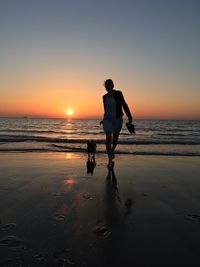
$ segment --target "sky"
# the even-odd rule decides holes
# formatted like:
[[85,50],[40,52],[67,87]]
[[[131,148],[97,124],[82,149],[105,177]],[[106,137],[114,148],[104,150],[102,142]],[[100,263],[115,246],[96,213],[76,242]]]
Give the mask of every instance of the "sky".
[[134,118],[167,119],[200,119],[200,0],[194,0],[70,0],[0,0],[0,116],[15,116],[66,117],[66,110],[70,108],[74,111],[73,116],[79,118],[101,118],[103,114],[102,96],[106,93],[102,82],[109,78],[113,79],[115,88],[122,91]]

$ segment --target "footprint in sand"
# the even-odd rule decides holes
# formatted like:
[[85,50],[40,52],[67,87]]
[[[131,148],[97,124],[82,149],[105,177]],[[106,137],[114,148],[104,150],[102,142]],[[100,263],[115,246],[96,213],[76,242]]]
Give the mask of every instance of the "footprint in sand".
[[56,197],[63,197],[64,195],[64,193],[54,193],[53,196]]
[[20,239],[15,236],[7,236],[1,239],[0,240],[0,246],[7,246],[7,247],[15,249],[24,248],[24,241]]
[[[54,255],[55,258],[59,260],[61,259],[69,265],[66,266],[71,265],[75,265],[75,262],[74,262],[69,259],[69,255],[70,251],[69,249],[65,249],[61,248],[57,250],[56,250],[53,255]],[[64,264],[63,266],[65,266]]]
[[6,231],[11,230],[16,228],[16,223],[6,223],[8,224],[4,224],[0,229],[2,231]]
[[70,251],[69,249],[59,248],[61,249],[57,249],[53,254],[54,257],[57,258],[61,258],[66,256],[66,254],[67,256]]
[[94,232],[100,237],[106,238],[110,233],[109,229],[108,229],[102,220],[98,220],[93,228],[93,232]]
[[75,262],[73,262],[69,259],[64,259],[65,262],[69,265],[75,265]]
[[192,220],[194,220],[198,222],[200,222],[200,215],[192,214],[188,214],[187,216]]
[[141,195],[145,198],[149,198],[150,197],[149,194],[145,193],[144,193]]
[[126,200],[124,205],[125,205],[127,209],[130,209],[132,207],[133,203],[132,199],[129,198]]
[[37,261],[44,261],[45,259],[43,255],[38,253],[36,253],[32,255]]
[[85,193],[81,196],[85,199],[86,199],[90,200],[93,199],[93,196],[88,193]]
[[133,204],[133,200],[129,198],[125,201],[124,205],[126,209],[125,216],[128,216],[131,212],[131,211]]
[[55,220],[60,221],[64,221],[65,219],[65,215],[59,214],[55,214],[54,217]]

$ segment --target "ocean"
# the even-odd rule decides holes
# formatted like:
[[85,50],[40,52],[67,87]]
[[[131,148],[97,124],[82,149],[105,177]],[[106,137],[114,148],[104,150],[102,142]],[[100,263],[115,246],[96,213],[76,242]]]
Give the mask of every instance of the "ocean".
[[[86,146],[87,140],[95,140],[97,144],[97,153],[105,153],[105,136],[102,128],[99,124],[100,120],[94,119],[74,119],[30,118],[0,118],[0,152],[4,151],[15,152],[47,151],[66,152],[86,152]],[[184,120],[134,120],[136,130],[136,134],[130,134],[126,128],[124,119],[124,124],[119,139],[119,145],[117,146],[116,153],[125,154],[148,155],[195,156],[200,156],[200,121]]]

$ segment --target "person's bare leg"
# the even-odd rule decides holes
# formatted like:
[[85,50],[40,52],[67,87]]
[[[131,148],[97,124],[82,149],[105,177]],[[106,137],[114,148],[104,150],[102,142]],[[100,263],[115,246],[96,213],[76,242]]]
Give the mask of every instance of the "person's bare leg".
[[112,161],[112,152],[111,148],[112,138],[112,133],[110,132],[106,132],[106,149],[108,157],[109,163],[110,165]]
[[115,133],[113,133],[113,143],[111,152],[113,159],[114,157],[114,152],[117,145],[118,144],[119,132]]

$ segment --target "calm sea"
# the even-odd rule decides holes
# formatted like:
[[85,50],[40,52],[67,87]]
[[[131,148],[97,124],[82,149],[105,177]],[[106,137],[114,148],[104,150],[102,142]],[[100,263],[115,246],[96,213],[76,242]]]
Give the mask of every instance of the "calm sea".
[[[97,146],[97,152],[105,152],[105,138],[103,130],[99,123],[99,120],[93,119],[87,120],[69,119],[56,119],[12,118],[0,118],[0,151],[45,151],[86,152],[86,142],[90,139],[96,140]],[[124,125],[120,135],[119,142],[117,149],[117,153],[147,155],[177,155],[200,156],[200,121],[178,120],[136,120],[135,122],[136,131],[136,135],[129,134],[125,125]]]

